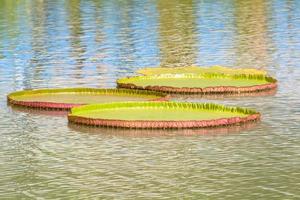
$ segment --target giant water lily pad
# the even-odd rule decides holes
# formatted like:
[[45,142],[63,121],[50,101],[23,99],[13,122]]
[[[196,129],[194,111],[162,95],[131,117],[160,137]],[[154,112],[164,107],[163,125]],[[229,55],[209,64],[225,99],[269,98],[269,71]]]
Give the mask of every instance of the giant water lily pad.
[[162,67],[158,67],[144,68],[137,71],[137,73],[145,75],[150,75],[171,74],[185,74],[189,73],[196,74],[210,73],[219,74],[240,75],[242,74],[255,75],[266,75],[267,73],[266,71],[252,68],[231,68],[219,66],[203,67],[193,66],[189,66],[187,67],[174,67],[170,68]]
[[221,105],[206,103],[169,102],[118,102],[114,103],[108,103],[89,105],[73,108],[68,116],[69,122],[73,122],[75,123],[96,126],[118,127],[131,128],[184,128],[207,127],[221,126],[247,122],[248,121],[254,121],[260,119],[260,114],[256,111],[244,108],[232,107],[226,107]]
[[277,81],[271,77],[266,76],[262,75],[236,75],[214,74],[206,73],[208,74],[168,74],[148,76],[139,76],[122,78],[117,81],[118,87],[122,88],[141,89],[157,91],[180,93],[232,93],[253,92],[273,89],[277,87]]
[[143,91],[138,90],[116,89],[106,89],[84,88],[69,88],[65,89],[46,89],[28,90],[15,92],[8,95],[8,101],[10,104],[23,106],[30,107],[42,108],[65,109],[69,109],[75,106],[83,105],[87,104],[108,102],[131,101],[163,100],[167,100],[167,95],[159,92]]

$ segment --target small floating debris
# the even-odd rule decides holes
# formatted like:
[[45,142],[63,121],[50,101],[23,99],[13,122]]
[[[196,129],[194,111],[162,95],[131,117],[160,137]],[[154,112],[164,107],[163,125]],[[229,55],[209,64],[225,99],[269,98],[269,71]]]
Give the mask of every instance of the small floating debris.
[[163,101],[168,99],[168,95],[158,92],[136,90],[120,89],[107,89],[85,88],[65,88],[61,89],[46,89],[26,90],[22,91],[14,92],[8,95],[7,98],[9,104],[21,106],[26,107],[46,109],[55,109],[68,110],[73,107],[82,105],[100,103],[110,102],[131,101],[138,101],[159,100]]
[[250,109],[235,107],[228,107],[221,105],[209,103],[169,102],[117,102],[113,103],[106,103],[82,106],[71,109],[71,112],[68,117],[69,122],[73,123],[93,126],[127,128],[156,128],[160,129],[173,128],[199,128],[224,126],[245,123],[251,121],[256,121],[260,119],[260,113]]
[[140,76],[128,77],[122,78],[117,80],[117,84],[119,88],[138,89],[144,90],[148,90],[172,93],[202,94],[217,93],[234,93],[255,92],[267,90],[271,90],[277,88],[277,80],[271,77],[263,75],[251,75],[241,74],[237,75],[221,74],[216,74],[207,73],[203,74],[170,74],[154,75]]
[[248,75],[267,75],[267,72],[264,70],[260,70],[252,68],[231,68],[219,66],[204,67],[194,66],[189,66],[187,67],[174,67],[170,68],[164,67],[158,67],[144,68],[137,71],[138,74],[146,75],[150,75],[171,74],[189,74],[187,73],[196,74],[202,74],[209,73],[218,74],[239,75],[243,74]]

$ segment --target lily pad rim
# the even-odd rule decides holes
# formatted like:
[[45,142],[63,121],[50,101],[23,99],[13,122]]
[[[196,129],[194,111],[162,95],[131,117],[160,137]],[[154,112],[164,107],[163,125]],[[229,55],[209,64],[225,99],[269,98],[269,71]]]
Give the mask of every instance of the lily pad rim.
[[110,109],[127,108],[132,107],[130,108],[139,107],[137,108],[146,107],[154,108],[161,107],[165,107],[173,109],[189,109],[196,110],[194,109],[201,110],[216,110],[228,112],[236,112],[244,114],[255,114],[259,113],[255,110],[250,108],[239,107],[235,106],[227,106],[220,104],[213,103],[193,102],[170,101],[131,101],[126,101],[122,102],[112,102],[108,103],[90,104],[72,108],[70,113],[68,115],[72,115],[76,113],[78,114],[84,112],[88,112],[92,110],[103,109]]
[[[97,126],[109,127],[124,128],[135,128],[139,129],[152,128],[156,129],[157,128],[161,129],[168,128],[172,129],[173,128],[195,128],[214,127],[232,125],[241,123],[245,123],[251,121],[258,121],[260,118],[260,113],[254,110],[246,108],[225,106],[223,105],[211,103],[202,103],[180,102],[117,102],[113,103],[109,103],[95,104],[88,105],[72,108],[71,112],[68,116],[69,123],[75,123],[84,125]],[[99,107],[114,106],[115,103],[118,108],[121,105],[125,106],[130,104],[134,107],[137,107],[133,104],[135,104],[139,106],[144,105],[156,106],[167,105],[174,104],[172,105],[191,106],[215,106],[215,108],[228,110],[232,109],[236,112],[242,112],[248,116],[244,117],[239,117],[221,118],[206,120],[169,120],[171,121],[163,120],[160,121],[156,120],[129,120],[111,119],[91,118],[80,116],[80,114],[96,109],[99,109]]]
[[155,97],[148,100],[151,101],[166,101],[170,99],[170,96],[167,94],[162,92],[150,91],[130,89],[116,88],[92,88],[82,87],[80,88],[46,88],[36,89],[24,90],[13,92],[7,95],[7,102],[12,105],[35,108],[48,109],[59,109],[63,110],[67,109],[68,110],[75,106],[80,106],[86,104],[72,103],[57,102],[41,101],[25,101],[19,100],[13,97],[23,96],[27,96],[38,94],[42,94],[65,93],[87,93],[92,92],[102,94],[122,95],[145,96],[151,96]]
[[[186,93],[193,94],[191,93],[197,94],[196,93],[200,94],[219,93],[238,93],[257,92],[267,90],[272,90],[277,88],[277,80],[271,76],[259,75],[249,75],[242,74],[238,75],[214,74],[210,73],[198,74],[194,74],[187,73],[183,74],[166,74],[156,75],[138,76],[124,77],[116,80],[118,88],[125,88],[155,91],[170,93]],[[221,78],[244,79],[249,79],[264,80],[267,82],[263,84],[258,84],[247,86],[225,86],[219,85],[221,86],[197,87],[178,87],[172,86],[154,85],[139,85],[132,82],[139,79],[142,80],[150,79],[179,78],[204,78],[202,77],[209,78]]]
[[93,92],[101,94],[106,94],[104,93],[113,94],[117,94],[132,95],[130,94],[137,95],[156,96],[161,97],[165,97],[168,95],[162,92],[150,91],[145,91],[132,89],[118,88],[97,88],[79,87],[75,87],[73,88],[42,88],[25,90],[21,90],[9,93],[7,97],[12,99],[13,97],[18,96],[39,94],[50,93],[48,94],[57,93],[84,93]]

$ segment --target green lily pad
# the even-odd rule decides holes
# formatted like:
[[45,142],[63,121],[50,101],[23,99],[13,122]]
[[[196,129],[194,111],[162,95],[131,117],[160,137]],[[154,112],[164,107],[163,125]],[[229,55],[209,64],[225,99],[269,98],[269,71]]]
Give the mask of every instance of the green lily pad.
[[231,93],[252,92],[273,89],[277,87],[277,81],[271,77],[269,77],[262,75],[235,75],[215,74],[211,74],[166,74],[155,76],[139,76],[122,78],[117,81],[118,87],[123,88],[142,89],[158,91],[181,93]]
[[205,67],[191,66],[187,66],[189,67],[171,67],[173,68],[160,67],[144,68],[137,71],[137,73],[145,75],[150,75],[171,74],[185,74],[189,73],[196,74],[211,73],[218,74],[239,75],[243,74],[254,75],[265,75],[268,73],[265,71],[252,68],[231,68],[219,66]]
[[68,117],[70,122],[89,125],[101,126],[133,128],[182,128],[205,127],[228,125],[232,124],[241,123],[248,121],[253,121],[259,119],[260,114],[255,111],[249,109],[234,107],[226,107],[222,105],[203,103],[170,102],[116,102],[114,103],[108,103],[89,105],[73,108]]
[[12,93],[8,95],[8,102],[12,104],[24,106],[29,107],[50,108],[65,109],[69,109],[75,106],[96,103],[110,102],[129,101],[136,101],[159,100],[163,100],[167,97],[165,94],[157,92],[152,92],[136,90],[118,89],[106,89],[84,88],[69,88],[65,89],[46,89],[28,90],[16,92]]

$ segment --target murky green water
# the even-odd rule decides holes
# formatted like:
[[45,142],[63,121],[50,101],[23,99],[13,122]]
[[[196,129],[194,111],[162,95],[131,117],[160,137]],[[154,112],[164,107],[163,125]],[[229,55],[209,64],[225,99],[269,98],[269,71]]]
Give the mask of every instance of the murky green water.
[[[300,97],[299,92],[300,78],[300,0],[245,0],[199,1],[185,0],[137,1],[55,0],[51,1],[15,0],[0,0],[0,173],[0,199],[169,199],[300,199]],[[80,86],[107,87],[115,87],[115,79],[133,74],[135,70],[148,66],[164,65],[169,66],[182,66],[191,64],[204,65],[220,65],[232,67],[251,67],[267,70],[279,79],[279,87],[277,93],[265,96],[229,97],[222,99],[210,98],[204,99],[199,96],[179,98],[183,100],[208,101],[255,108],[263,114],[262,122],[239,127],[197,130],[149,131],[133,130],[98,129],[68,125],[65,117],[48,113],[9,108],[6,103],[6,95],[12,91],[32,88]]]

